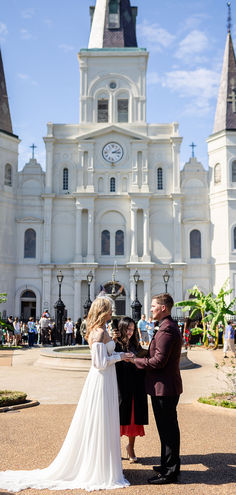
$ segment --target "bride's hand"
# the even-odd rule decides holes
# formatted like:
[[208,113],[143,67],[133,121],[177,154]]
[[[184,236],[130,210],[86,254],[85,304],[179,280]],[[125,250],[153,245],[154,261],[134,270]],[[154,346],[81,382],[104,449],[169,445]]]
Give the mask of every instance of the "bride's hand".
[[134,360],[135,355],[131,352],[127,353],[123,353],[122,357],[121,358],[121,359],[126,361],[128,362],[132,362],[133,358]]

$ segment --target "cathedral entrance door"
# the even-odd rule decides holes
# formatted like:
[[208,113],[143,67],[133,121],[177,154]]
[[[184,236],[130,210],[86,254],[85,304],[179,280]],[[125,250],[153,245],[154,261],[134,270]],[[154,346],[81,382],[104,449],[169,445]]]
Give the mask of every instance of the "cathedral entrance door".
[[31,317],[33,317],[35,321],[36,317],[36,296],[34,292],[32,291],[27,290],[22,293],[21,298],[21,320],[26,321]]

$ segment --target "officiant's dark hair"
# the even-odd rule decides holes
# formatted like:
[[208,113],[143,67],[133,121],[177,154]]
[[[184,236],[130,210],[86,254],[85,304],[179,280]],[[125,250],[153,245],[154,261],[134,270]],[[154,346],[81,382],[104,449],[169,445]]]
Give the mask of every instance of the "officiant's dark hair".
[[[118,326],[118,330],[120,333],[119,341],[123,348],[123,349],[127,348],[127,350],[132,346],[133,346],[137,349],[139,346],[139,338],[135,321],[129,317],[123,317],[119,322]],[[131,338],[128,341],[127,335],[127,331],[130,324],[131,323],[135,324],[134,325],[134,332]]]
[[152,297],[152,301],[154,298],[159,304],[164,305],[165,305],[168,311],[172,311],[171,310],[174,305],[174,301],[172,297],[169,293],[162,293],[157,295],[156,295]]

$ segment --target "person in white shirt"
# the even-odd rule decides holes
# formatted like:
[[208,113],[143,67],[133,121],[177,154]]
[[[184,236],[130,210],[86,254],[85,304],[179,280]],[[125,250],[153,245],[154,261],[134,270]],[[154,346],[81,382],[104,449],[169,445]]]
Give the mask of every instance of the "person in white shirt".
[[74,327],[73,322],[72,322],[70,317],[69,317],[66,322],[64,326],[64,329],[66,333],[65,345],[72,345],[73,329]]
[[19,317],[16,317],[13,323],[14,331],[14,343],[17,347],[18,346],[21,340],[21,333],[20,324],[18,318]]

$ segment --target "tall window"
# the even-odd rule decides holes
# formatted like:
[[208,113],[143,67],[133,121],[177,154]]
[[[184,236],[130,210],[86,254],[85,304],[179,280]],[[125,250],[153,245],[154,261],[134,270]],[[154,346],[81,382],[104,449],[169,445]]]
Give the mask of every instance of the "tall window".
[[122,123],[123,122],[128,122],[128,99],[119,99],[118,102],[118,122]]
[[104,123],[108,122],[108,99],[102,99],[98,100],[98,108],[97,110],[98,114],[97,119],[98,123]]
[[221,167],[219,163],[217,163],[214,168],[214,182],[216,183],[220,183],[221,181]]
[[236,162],[235,160],[232,164],[232,182],[236,182]]
[[190,233],[190,258],[201,258],[201,234],[199,230],[192,230]]
[[63,171],[63,190],[67,191],[68,189],[68,185],[69,177],[68,168],[64,168]]
[[157,188],[158,190],[162,190],[163,188],[163,170],[162,168],[158,168],[157,173]]
[[116,181],[114,177],[110,179],[110,192],[115,192],[116,190]]
[[234,229],[234,248],[236,251],[236,226]]
[[25,232],[24,241],[24,258],[35,258],[36,256],[36,234],[35,230],[31,229],[27,229]]
[[104,255],[110,255],[110,232],[108,230],[104,230],[103,232],[102,230],[101,243],[101,254]]
[[115,236],[115,255],[124,255],[124,232],[121,230],[117,230]]
[[10,164],[6,164],[5,167],[5,171],[4,184],[8,186],[12,186],[12,166]]

